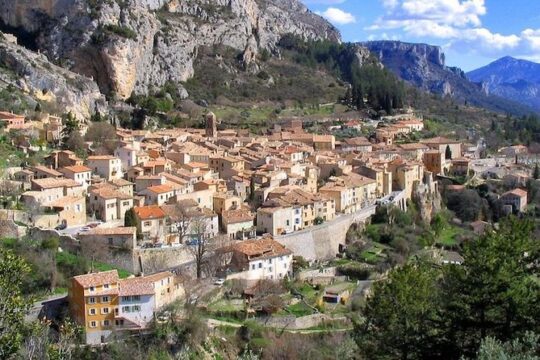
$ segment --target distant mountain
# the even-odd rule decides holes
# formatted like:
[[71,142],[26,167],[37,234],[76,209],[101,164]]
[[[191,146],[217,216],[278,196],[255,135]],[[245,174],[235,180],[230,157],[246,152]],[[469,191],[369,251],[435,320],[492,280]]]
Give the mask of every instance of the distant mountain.
[[405,81],[421,89],[443,96],[450,96],[459,102],[486,108],[494,111],[517,114],[526,114],[535,111],[528,106],[490,94],[479,83],[471,82],[460,68],[446,66],[444,53],[440,47],[426,44],[408,43],[397,41],[370,41],[359,44],[368,49],[390,70]]
[[540,112],[540,64],[507,56],[490,63],[485,66],[467,73],[468,78],[474,82],[480,83],[487,93],[495,95],[530,106]]

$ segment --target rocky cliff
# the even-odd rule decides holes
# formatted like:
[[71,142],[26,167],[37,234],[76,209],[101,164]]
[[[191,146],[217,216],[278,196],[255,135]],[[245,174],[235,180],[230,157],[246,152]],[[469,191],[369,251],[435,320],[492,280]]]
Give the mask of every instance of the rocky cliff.
[[183,82],[194,75],[193,61],[200,46],[225,45],[243,52],[242,60],[247,67],[252,66],[260,49],[274,50],[279,38],[288,33],[297,34],[306,39],[319,39],[340,40],[339,32],[322,18],[312,13],[298,0],[31,0],[0,0],[0,27],[15,34],[25,46],[42,51],[52,62],[64,65],[71,70],[95,79],[102,91],[126,100],[133,92],[143,94],[154,88],[159,88],[169,81]]
[[30,51],[9,41],[0,32],[0,89],[7,88],[16,89],[27,97],[29,102],[37,100],[44,104],[49,104],[60,113],[71,111],[80,119],[87,118],[96,111],[104,112],[106,108],[106,100],[95,83],[90,79],[72,72],[50,63],[44,55]]
[[468,78],[472,81],[481,83],[486,92],[508,99],[513,100],[532,107],[536,110],[540,112],[540,64],[507,56],[497,60],[483,67],[467,73]]

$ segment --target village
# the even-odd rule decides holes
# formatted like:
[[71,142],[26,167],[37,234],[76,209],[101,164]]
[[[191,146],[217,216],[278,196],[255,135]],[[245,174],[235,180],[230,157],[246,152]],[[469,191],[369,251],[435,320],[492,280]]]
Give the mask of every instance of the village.
[[[347,310],[368,293],[372,282],[385,277],[386,270],[377,259],[389,258],[389,245],[375,240],[359,249],[361,261],[350,261],[356,233],[372,229],[382,237],[381,227],[413,209],[433,228],[434,214],[441,209],[441,193],[449,200],[467,193],[470,186],[477,187],[494,180],[498,216],[528,212],[527,180],[538,177],[535,158],[524,144],[501,148],[488,156],[482,140],[425,137],[425,122],[411,110],[381,119],[370,135],[336,139],[333,130],[350,130],[358,134],[368,120],[335,121],[321,133],[308,132],[302,118],[287,119],[273,125],[267,134],[256,135],[242,129],[224,128],[214,113],[206,113],[203,128],[181,128],[146,130],[115,129],[115,142],[108,152],[94,149],[91,142],[85,144],[88,156],[84,157],[58,146],[65,126],[63,118],[47,115],[38,121],[7,112],[0,112],[0,124],[19,152],[26,154],[48,151],[40,164],[14,164],[8,160],[1,176],[3,237],[58,238],[60,250],[110,265],[109,270],[78,274],[70,279],[67,293],[53,299],[61,302],[75,322],[84,328],[88,344],[105,343],[130,333],[143,331],[157,321],[166,321],[178,303],[205,308],[213,325],[234,325],[244,318],[256,318],[269,327],[311,330],[326,326],[345,329],[352,326],[346,316]],[[441,246],[428,245],[424,251],[438,265],[463,261],[453,242],[458,235],[480,234],[494,224],[487,217],[462,215],[456,212],[441,229]],[[40,138],[40,145],[32,144],[30,138]],[[79,128],[83,136],[88,124]]]

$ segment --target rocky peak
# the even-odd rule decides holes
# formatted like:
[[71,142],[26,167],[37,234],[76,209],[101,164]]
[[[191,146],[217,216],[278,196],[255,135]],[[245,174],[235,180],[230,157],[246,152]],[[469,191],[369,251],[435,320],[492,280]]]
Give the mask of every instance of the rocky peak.
[[194,75],[193,62],[200,46],[226,45],[244,53],[243,59],[248,63],[255,61],[259,50],[263,48],[272,51],[283,35],[292,33],[307,39],[324,39],[340,41],[339,32],[324,19],[311,12],[298,0],[39,0],[30,2],[21,0],[0,0],[0,24],[5,29],[32,38],[37,48],[55,62],[65,64],[72,70],[95,79],[103,92],[125,99],[133,93],[146,93],[153,88],[159,88],[169,81],[177,83],[185,81]]
[[385,57],[392,57],[398,53],[407,56],[408,58],[417,62],[426,64],[430,63],[436,66],[445,67],[445,55],[440,47],[426,44],[409,43],[398,41],[369,41],[361,44],[370,49],[371,52],[376,53],[382,61]]

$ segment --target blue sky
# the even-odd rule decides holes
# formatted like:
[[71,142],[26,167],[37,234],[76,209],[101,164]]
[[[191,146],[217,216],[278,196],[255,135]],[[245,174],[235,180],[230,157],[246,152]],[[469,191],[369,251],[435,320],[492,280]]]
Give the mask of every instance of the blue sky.
[[442,46],[446,54],[447,64],[451,66],[458,66],[467,71],[477,68],[506,55],[540,62],[540,0],[302,0],[310,9],[325,17],[340,30],[344,41],[359,41],[389,39],[413,42],[420,42]]

